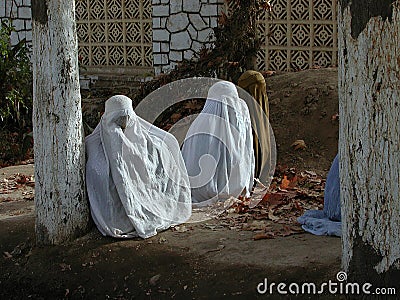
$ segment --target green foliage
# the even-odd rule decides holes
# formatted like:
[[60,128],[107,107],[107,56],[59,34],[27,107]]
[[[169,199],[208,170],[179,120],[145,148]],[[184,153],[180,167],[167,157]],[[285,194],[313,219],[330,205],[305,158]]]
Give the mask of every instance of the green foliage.
[[28,55],[28,50],[25,39],[14,45],[10,45],[10,36],[15,29],[10,22],[2,21],[0,31],[0,118],[2,126],[7,128],[16,127],[22,130],[31,125],[32,111],[32,74],[30,61]]

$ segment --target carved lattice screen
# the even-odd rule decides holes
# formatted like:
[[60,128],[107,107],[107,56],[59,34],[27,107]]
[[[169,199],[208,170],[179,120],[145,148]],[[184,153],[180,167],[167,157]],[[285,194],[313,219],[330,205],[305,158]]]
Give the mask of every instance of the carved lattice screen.
[[151,68],[153,60],[152,55],[152,13],[151,0],[76,0],[76,18],[80,60],[82,66],[91,72],[123,74],[125,71],[130,72]]
[[266,11],[258,16],[257,27],[262,45],[257,57],[257,65],[260,70],[268,70],[293,71],[306,69],[317,66],[324,67],[333,66],[337,64],[337,0],[270,0],[273,7],[272,14]]

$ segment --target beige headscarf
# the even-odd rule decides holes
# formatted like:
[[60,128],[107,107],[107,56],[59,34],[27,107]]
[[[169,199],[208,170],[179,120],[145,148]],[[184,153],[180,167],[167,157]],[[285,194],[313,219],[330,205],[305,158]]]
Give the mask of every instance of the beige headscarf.
[[[249,108],[251,112],[252,124],[260,124],[255,119],[262,120],[261,114],[265,114],[268,119],[269,117],[269,110],[268,99],[266,89],[266,82],[263,75],[259,72],[252,70],[248,70],[241,75],[238,80],[238,86],[247,91],[256,101],[260,106],[257,108]],[[263,164],[269,163],[271,161],[270,136],[270,129],[265,127],[263,128],[257,128],[258,133],[262,136],[257,137],[257,131],[253,135],[254,142],[253,143],[255,158],[255,177],[258,177],[263,168]]]
[[268,99],[266,91],[266,82],[263,75],[259,72],[252,70],[248,70],[241,75],[238,80],[238,86],[244,89],[251,94],[262,108],[265,114],[269,117],[269,112]]

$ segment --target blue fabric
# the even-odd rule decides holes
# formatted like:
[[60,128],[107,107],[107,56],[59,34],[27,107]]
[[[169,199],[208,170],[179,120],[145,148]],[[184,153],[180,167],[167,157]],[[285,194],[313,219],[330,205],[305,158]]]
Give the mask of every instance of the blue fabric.
[[331,167],[327,177],[325,188],[324,197],[324,206],[323,210],[325,214],[330,220],[335,221],[341,221],[340,191],[339,168],[339,159],[337,154],[334,160]]
[[341,216],[340,193],[339,164],[338,154],[334,160],[327,177],[324,195],[324,206],[323,210],[314,210],[306,211],[302,216],[298,218],[298,222],[302,224],[302,228],[306,231],[316,235],[326,235],[341,236]]

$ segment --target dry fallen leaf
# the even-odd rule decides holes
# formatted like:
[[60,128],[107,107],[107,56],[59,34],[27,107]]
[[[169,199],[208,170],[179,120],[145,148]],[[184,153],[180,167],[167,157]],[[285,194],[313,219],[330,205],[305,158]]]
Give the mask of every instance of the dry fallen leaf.
[[283,189],[287,189],[289,187],[290,181],[288,180],[286,175],[284,175],[284,176],[281,183],[280,188]]
[[203,254],[203,255],[207,253],[220,251],[225,248],[225,245],[221,244],[217,246],[217,248],[206,250]]
[[228,19],[227,15],[223,12],[221,12],[221,14],[218,19],[218,23],[223,26],[226,25],[227,21],[228,21]]
[[193,101],[190,101],[186,103],[185,102],[184,108],[190,110],[195,110],[201,108],[202,104],[196,102],[198,101],[195,100],[191,100]]
[[162,275],[158,274],[156,275],[155,275],[149,279],[149,284],[153,286],[155,286],[159,280],[161,276]]
[[307,148],[306,144],[305,144],[304,140],[297,140],[291,144],[291,147],[295,148],[293,149],[296,150],[303,150]]
[[295,234],[301,233],[304,231],[300,228],[298,228],[290,226],[284,226],[280,233],[280,236],[284,237]]
[[169,123],[167,124],[162,128],[167,131],[174,125]]
[[274,215],[272,210],[271,209],[268,213],[268,218],[273,221],[277,221],[281,219],[280,218],[275,216]]
[[295,176],[291,179],[288,187],[293,188],[297,185],[298,180],[298,176],[297,175],[293,175]]
[[[276,174],[273,178],[271,184],[268,189],[259,188],[255,188],[252,194],[253,199],[240,201],[233,203],[232,207],[233,213],[229,214],[226,210],[218,216],[221,222],[219,224],[232,230],[253,230],[255,239],[264,239],[273,238],[278,236],[283,237],[304,231],[300,227],[292,225],[298,224],[297,219],[304,210],[315,209],[321,209],[323,205],[323,195],[325,179],[313,171],[306,171],[298,172],[293,168],[283,167],[278,168]],[[290,227],[278,229],[271,225],[274,224],[288,225]],[[287,190],[282,188],[288,186]]]
[[[0,199],[0,203],[3,202],[9,202],[14,201],[16,200],[10,197],[6,197],[8,198],[4,198]],[[0,191],[0,194],[6,194],[5,192],[3,193]]]
[[275,237],[274,233],[268,232],[270,233],[263,233],[257,234],[253,236],[253,240],[257,240],[266,239],[273,239]]
[[299,202],[298,201],[294,201],[295,206],[297,210],[302,211],[302,208]]
[[183,116],[179,113],[174,113],[173,115],[172,113],[171,119],[173,123],[175,123]]
[[271,206],[276,206],[282,204],[285,197],[285,193],[283,192],[275,192],[271,193],[267,193],[263,198],[263,200]]
[[244,225],[243,228],[245,230],[251,231],[264,230],[267,226],[266,222],[263,220],[259,221],[255,220],[248,224]]
[[182,232],[180,233],[187,232],[189,230],[185,225],[181,225],[179,226],[175,226],[171,227],[172,230],[176,232]]
[[316,172],[312,171],[306,170],[305,173],[313,177],[316,177],[317,176]]
[[15,181],[20,184],[24,184],[28,182],[29,180],[30,182],[30,177],[27,176],[23,174],[18,174],[17,179],[16,177]]
[[339,119],[339,114],[337,113],[333,115],[332,114],[331,120],[334,121]]
[[159,244],[166,243],[167,241],[167,239],[163,237],[160,237],[158,241]]

